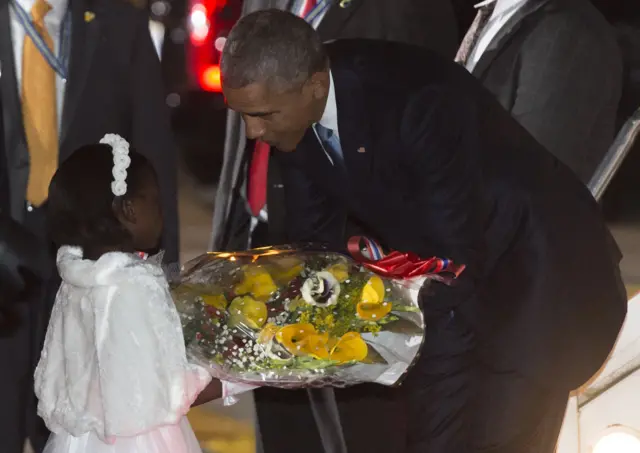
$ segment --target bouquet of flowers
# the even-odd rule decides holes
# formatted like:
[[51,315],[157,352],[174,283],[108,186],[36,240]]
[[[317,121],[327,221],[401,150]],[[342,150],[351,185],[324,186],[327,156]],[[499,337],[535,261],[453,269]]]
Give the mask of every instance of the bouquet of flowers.
[[442,272],[456,273],[462,270],[443,260],[438,261],[413,278],[398,278],[389,273],[372,271],[380,262],[358,262],[344,255],[315,248],[272,247],[242,252],[205,254],[184,265],[179,283],[171,288],[182,319],[188,355],[210,368],[215,376],[228,382],[289,388],[319,386],[343,386],[373,381],[387,386],[396,384],[415,360],[424,337],[424,320],[416,297],[426,277],[442,278]]

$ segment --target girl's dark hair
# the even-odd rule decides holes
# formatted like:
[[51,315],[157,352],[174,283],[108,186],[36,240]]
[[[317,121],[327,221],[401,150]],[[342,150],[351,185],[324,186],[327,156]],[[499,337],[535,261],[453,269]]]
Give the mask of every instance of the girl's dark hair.
[[[49,189],[49,196],[46,209],[49,229],[51,237],[56,246],[69,245],[95,250],[100,248],[121,246],[131,240],[130,234],[121,224],[114,212],[114,202],[116,198],[112,192],[111,185],[112,181],[113,157],[111,146],[104,144],[92,144],[81,147],[60,165],[51,182]],[[131,149],[129,153],[131,163],[127,170],[127,193],[120,198],[125,199],[138,193],[150,176],[156,177],[152,165],[144,156]]]

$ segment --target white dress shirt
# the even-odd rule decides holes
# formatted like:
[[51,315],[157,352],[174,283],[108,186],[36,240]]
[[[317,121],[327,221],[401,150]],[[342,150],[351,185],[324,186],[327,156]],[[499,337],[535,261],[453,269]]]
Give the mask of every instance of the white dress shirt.
[[331,71],[329,72],[330,80],[330,84],[328,96],[324,111],[322,117],[318,123],[324,127],[333,131],[333,132],[339,139],[338,124],[338,116],[334,82],[333,77]]
[[[476,44],[469,57],[467,62],[466,67],[471,73],[491,42],[498,33],[513,16],[528,0],[496,0],[496,4],[493,12],[483,31],[481,33]],[[475,6],[477,7],[488,4],[484,2]]]
[[[47,0],[52,8],[49,13],[45,16],[45,26],[52,39],[54,47],[55,55],[59,57],[63,18],[67,12],[68,0]],[[18,86],[17,87],[19,95],[21,96],[22,67],[23,59],[23,46],[26,33],[21,23],[13,10],[11,8],[11,32],[13,47],[15,71]],[[61,123],[66,81],[56,73],[56,97],[58,121],[59,127]],[[29,14],[36,0],[17,0],[17,3]]]
[[326,144],[322,140],[317,128],[316,125],[320,125],[324,128],[330,130],[335,137],[338,143],[332,147],[333,152],[338,153],[343,160],[338,127],[337,108],[337,104],[335,94],[335,90],[333,78],[331,72],[329,72],[330,80],[329,92],[323,115],[318,123],[314,123],[313,127],[315,134],[330,162],[335,165],[334,159],[330,156],[332,155],[327,151]]

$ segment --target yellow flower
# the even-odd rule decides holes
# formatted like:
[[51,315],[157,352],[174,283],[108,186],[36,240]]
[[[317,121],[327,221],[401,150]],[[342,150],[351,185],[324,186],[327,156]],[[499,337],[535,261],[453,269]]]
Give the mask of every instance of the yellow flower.
[[358,316],[362,319],[370,321],[377,321],[388,315],[391,310],[392,306],[390,302],[384,302],[385,290],[383,280],[377,276],[372,276],[363,289],[360,302],[357,305],[356,309]]
[[342,336],[331,350],[329,357],[332,360],[342,363],[353,361],[362,361],[368,356],[368,347],[366,343],[362,338],[358,332],[349,332]]
[[268,300],[271,295],[277,290],[277,288],[270,274],[262,267],[253,265],[253,266],[243,266],[244,277],[242,282],[235,286],[235,294],[242,295],[250,294],[255,298],[261,300]]
[[381,302],[384,298],[384,291],[385,293],[384,283],[381,278],[377,276],[372,276],[369,280],[364,287],[361,298],[361,302],[377,303]]
[[301,273],[304,269],[303,261],[293,256],[283,256],[281,257],[273,258],[271,269],[273,278],[281,284],[287,284]]
[[330,266],[325,270],[330,273],[341,283],[345,281],[349,277],[348,268],[347,264],[342,263],[338,263]]
[[321,334],[313,334],[309,335],[302,341],[301,348],[301,352],[305,354],[309,355],[317,359],[326,359],[329,357],[329,353],[327,349],[328,339],[328,334],[323,333]]
[[292,354],[298,356],[310,356],[319,359],[327,359],[329,356],[328,346],[329,342],[329,335],[326,333],[318,333],[312,324],[302,324],[298,323],[282,327],[276,334],[276,339]]
[[295,355],[306,355],[302,348],[309,336],[317,334],[315,327],[313,325],[306,323],[296,323],[298,324],[293,324],[282,327],[276,334],[276,339],[290,352]]
[[390,302],[377,303],[361,302],[358,303],[356,308],[358,316],[362,319],[370,321],[378,321],[388,315],[391,310],[392,306]]
[[216,295],[212,294],[206,294],[201,296],[205,304],[213,307],[220,310],[225,310],[228,304],[228,302],[224,295],[220,294]]
[[249,296],[241,296],[234,299],[229,306],[229,312],[231,316],[230,324],[244,323],[249,327],[253,329],[258,329],[265,324],[267,316],[267,308],[264,302],[256,300]]

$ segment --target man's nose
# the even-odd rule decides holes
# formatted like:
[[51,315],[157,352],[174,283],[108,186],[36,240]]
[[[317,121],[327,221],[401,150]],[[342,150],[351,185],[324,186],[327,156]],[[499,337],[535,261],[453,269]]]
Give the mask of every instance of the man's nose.
[[247,138],[252,139],[259,139],[264,136],[265,132],[265,128],[263,123],[260,119],[256,118],[245,118],[246,130],[246,134]]

